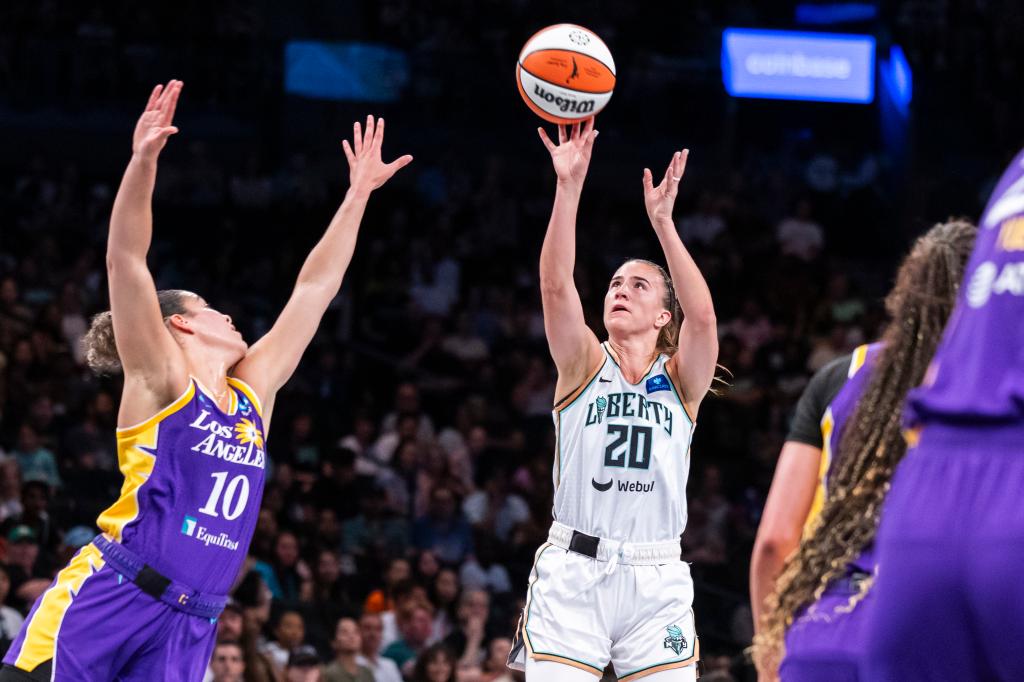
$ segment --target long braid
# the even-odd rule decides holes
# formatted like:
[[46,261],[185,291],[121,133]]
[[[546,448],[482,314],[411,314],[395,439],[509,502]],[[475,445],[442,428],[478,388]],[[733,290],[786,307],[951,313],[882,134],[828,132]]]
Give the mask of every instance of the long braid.
[[[954,220],[936,226],[918,240],[900,267],[895,285],[885,302],[891,319],[882,336],[883,345],[866,388],[845,430],[830,473],[828,494],[824,507],[796,552],[788,558],[772,594],[767,598],[762,631],[756,639],[756,654],[765,669],[776,670],[784,654],[784,634],[800,610],[818,600],[832,581],[844,574],[850,562],[873,542],[881,509],[895,468],[907,449],[901,430],[902,405],[909,390],[921,383],[955,301],[956,294],[977,230],[967,221]],[[845,610],[853,609],[870,587],[870,580]]]

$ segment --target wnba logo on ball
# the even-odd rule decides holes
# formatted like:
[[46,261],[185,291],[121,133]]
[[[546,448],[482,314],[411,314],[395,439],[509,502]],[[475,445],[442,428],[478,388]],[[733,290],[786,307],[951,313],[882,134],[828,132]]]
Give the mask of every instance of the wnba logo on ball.
[[586,114],[593,113],[595,108],[595,101],[591,99],[589,100],[573,100],[557,96],[554,94],[543,89],[539,84],[535,84],[534,89],[534,94],[548,102],[554,104],[563,113],[568,112],[582,114]]

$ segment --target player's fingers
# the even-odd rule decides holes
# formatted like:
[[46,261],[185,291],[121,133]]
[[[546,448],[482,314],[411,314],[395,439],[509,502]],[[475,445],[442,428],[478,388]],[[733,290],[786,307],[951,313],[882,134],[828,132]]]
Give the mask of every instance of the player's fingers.
[[413,155],[403,155],[392,162],[387,166],[392,169],[392,173],[396,172],[402,168],[403,168],[413,161]]
[[683,149],[676,162],[676,168],[675,177],[681,179],[684,175],[687,163],[689,151],[688,149]]
[[377,119],[376,126],[373,141],[375,148],[379,149],[382,145],[383,138],[384,134],[384,125],[385,123],[383,118]]
[[584,121],[583,135],[588,135],[594,130],[596,122],[596,117],[592,116]]
[[673,179],[674,175],[674,166],[679,154],[677,151],[673,156],[672,159],[668,165],[664,176],[663,181],[671,183]]
[[368,115],[365,127],[363,143],[364,148],[370,146],[372,143],[375,130],[375,124],[373,115]]
[[645,192],[651,192],[653,189],[653,176],[649,168],[644,168],[643,175],[643,185]]
[[154,109],[161,93],[163,89],[163,84],[158,84],[153,89],[145,107],[145,111],[150,111]]
[[558,132],[558,141],[560,145],[566,142],[567,135],[566,134],[566,127],[561,124],[557,124]]
[[580,139],[581,125],[578,121],[572,124],[572,138],[574,142]]
[[162,117],[162,124],[167,127],[173,119],[180,94],[183,84],[181,81],[177,81],[173,87],[169,92],[168,97],[163,106]]
[[543,127],[538,127],[537,130],[539,136],[546,149],[550,152],[554,151],[556,147],[546,132]]
[[355,156],[353,151],[347,139],[342,139],[342,146],[348,163],[350,167],[355,164]]
[[359,122],[355,122],[353,126],[353,142],[354,150],[357,155],[362,153],[362,143],[363,135],[361,126]]

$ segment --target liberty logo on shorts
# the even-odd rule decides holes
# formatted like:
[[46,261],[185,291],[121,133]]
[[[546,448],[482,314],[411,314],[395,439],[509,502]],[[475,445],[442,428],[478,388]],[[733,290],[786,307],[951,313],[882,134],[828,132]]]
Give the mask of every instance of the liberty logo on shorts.
[[664,640],[664,647],[673,650],[676,655],[680,655],[683,650],[687,649],[688,645],[681,629],[676,625],[671,625],[666,628],[668,635]]
[[197,518],[189,516],[185,516],[184,521],[182,525],[181,532],[186,535],[190,536],[190,537],[194,535],[195,530],[197,523]]

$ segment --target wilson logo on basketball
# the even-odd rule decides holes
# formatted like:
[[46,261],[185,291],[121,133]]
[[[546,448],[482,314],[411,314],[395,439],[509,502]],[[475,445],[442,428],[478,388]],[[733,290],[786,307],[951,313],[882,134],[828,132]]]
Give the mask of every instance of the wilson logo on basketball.
[[553,104],[558,107],[561,112],[568,112],[580,114],[586,114],[594,112],[595,106],[595,100],[572,100],[558,96],[542,88],[539,84],[535,84],[534,89],[534,94],[548,102]]

